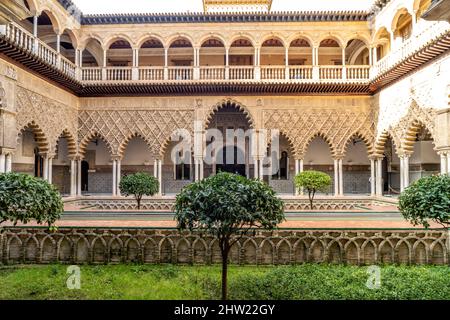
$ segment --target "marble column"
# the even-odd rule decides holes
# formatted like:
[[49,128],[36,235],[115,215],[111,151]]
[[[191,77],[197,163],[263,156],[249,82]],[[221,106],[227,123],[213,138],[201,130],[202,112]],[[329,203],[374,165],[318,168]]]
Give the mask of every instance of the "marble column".
[[371,192],[371,196],[375,196],[376,194],[376,160],[372,159],[370,159],[371,174],[370,179]]
[[81,196],[82,194],[82,178],[81,174],[82,172],[81,167],[82,161],[81,159],[77,159],[76,162],[77,168],[76,173],[77,171],[77,196]]
[[76,160],[72,159],[71,158],[70,181],[70,194],[72,197],[76,196]]
[[53,157],[49,157],[48,160],[48,179],[47,179],[50,184],[52,183],[53,171]]
[[121,174],[121,159],[117,159],[117,178],[116,176],[117,183],[116,194],[117,196],[121,196],[120,188]]
[[112,162],[112,195],[115,196],[117,195],[117,161],[114,159]]
[[339,194],[339,161],[338,159],[334,159],[334,190],[335,196],[338,196]]
[[12,172],[12,155],[13,157],[12,153],[8,153],[7,155],[6,153],[6,159],[5,172],[8,173]]
[[380,158],[376,160],[376,195],[379,196],[383,196],[383,184],[382,167],[383,159]]
[[162,160],[158,160],[158,173],[159,189],[159,195],[162,195],[163,193],[163,185],[162,187],[163,182],[162,175]]
[[5,173],[6,171],[6,155],[4,154],[0,154],[0,173]]

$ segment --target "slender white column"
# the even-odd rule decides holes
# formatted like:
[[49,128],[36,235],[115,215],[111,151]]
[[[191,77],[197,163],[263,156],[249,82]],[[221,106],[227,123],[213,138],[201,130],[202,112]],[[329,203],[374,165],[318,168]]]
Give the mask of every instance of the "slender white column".
[[107,51],[105,48],[103,51],[103,67],[106,68],[107,64]]
[[254,161],[254,177],[255,179],[259,179],[259,162],[257,158],[255,158]]
[[6,154],[6,164],[5,169],[6,173],[8,173],[12,172],[12,154],[10,153],[8,154]]
[[374,159],[370,159],[371,173],[370,181],[371,191],[371,196],[375,196],[376,194],[376,162]]
[[57,53],[60,53],[61,41],[61,36],[62,35],[58,34],[56,36],[56,49]]
[[261,158],[259,161],[259,178],[260,180],[264,180],[264,176],[263,161]]
[[119,187],[121,179],[121,161],[119,158],[117,161],[117,189],[116,193],[119,197],[121,194],[120,189]]
[[195,159],[194,162],[194,167],[195,173],[194,175],[195,181],[199,181],[199,176],[200,176],[199,172],[199,168],[198,159]]
[[338,196],[339,194],[339,160],[335,159],[334,160],[334,186],[335,196]]
[[448,165],[447,164],[447,155],[445,153],[441,153],[440,156],[441,174],[446,174],[447,172]]
[[47,155],[45,155],[43,161],[43,179],[48,181],[48,170],[49,160]]
[[343,196],[344,194],[343,176],[343,160],[341,159],[339,159],[339,191],[339,195]]
[[410,184],[409,179],[409,157],[408,155],[404,157],[404,188],[406,189],[409,185]]
[[70,194],[71,196],[75,196],[76,194],[76,162],[73,158],[71,161],[70,178]]
[[158,176],[158,160],[154,160],[154,173],[153,175],[156,179]]
[[0,173],[5,173],[6,171],[6,155],[4,154],[0,154]]
[[48,162],[48,179],[47,179],[50,184],[52,183],[53,169],[53,158],[51,157],[49,157]]
[[168,50],[166,47],[164,50],[164,67],[166,67],[167,69],[168,65]]
[[447,152],[447,162],[446,160],[447,166],[447,174],[450,174],[450,152]]
[[36,37],[38,36],[38,16],[33,16],[33,36]]
[[203,159],[200,159],[199,167],[200,173],[200,180],[203,180],[204,178],[204,163]]
[[162,160],[158,160],[158,172],[159,188],[159,195],[162,195],[162,189],[163,191],[162,184]]
[[79,50],[79,66],[80,68],[83,67],[83,50]]
[[112,195],[115,196],[116,196],[117,192],[117,161],[115,160],[113,160],[112,169],[112,176],[113,174],[112,181]]
[[77,162],[77,196],[81,196],[82,194],[82,178],[81,174],[82,172],[81,167],[82,161],[83,160],[79,159],[75,162]]
[[403,192],[404,188],[404,165],[403,156],[401,156],[399,157],[400,161],[400,168],[399,172],[400,178],[400,191]]
[[377,169],[376,178],[376,192],[377,196],[383,196],[383,186],[382,167],[382,159],[377,159],[376,162],[376,171]]

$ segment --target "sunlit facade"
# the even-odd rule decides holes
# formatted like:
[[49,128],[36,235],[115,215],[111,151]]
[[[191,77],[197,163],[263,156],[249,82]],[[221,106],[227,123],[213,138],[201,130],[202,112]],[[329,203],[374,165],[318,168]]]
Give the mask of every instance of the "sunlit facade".
[[[204,0],[204,13],[113,15],[84,15],[68,0],[14,0],[0,5],[0,172],[22,172],[48,179],[67,197],[120,196],[119,183],[123,175],[144,170],[160,180],[160,196],[172,197],[188,184],[221,171],[228,171],[267,181],[281,196],[302,197],[301,191],[294,188],[292,177],[305,170],[319,170],[332,175],[333,183],[326,197],[396,195],[418,178],[433,174],[450,173],[450,26],[444,1],[422,0],[377,1],[370,11],[320,12],[271,12],[272,1]],[[209,144],[208,129],[217,129],[225,135],[227,129],[252,130],[255,143],[213,151],[213,162],[204,161]],[[175,164],[173,132],[180,129],[188,133],[192,144],[188,161]],[[265,132],[278,132],[279,152],[276,159],[267,161],[271,144],[264,136]],[[223,164],[216,160],[226,157],[229,148],[236,154],[242,152],[242,161]],[[277,161],[277,170],[269,174],[264,170],[271,161]]]

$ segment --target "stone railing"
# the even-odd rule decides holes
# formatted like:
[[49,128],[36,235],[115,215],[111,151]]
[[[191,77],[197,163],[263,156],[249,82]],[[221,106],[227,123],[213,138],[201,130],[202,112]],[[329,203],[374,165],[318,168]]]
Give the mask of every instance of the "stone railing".
[[59,53],[39,39],[35,37],[25,29],[13,23],[10,23],[6,25],[0,26],[0,37],[4,36],[21,49],[38,58],[47,64],[57,69],[66,75],[74,79],[76,78],[76,72],[77,68],[75,64],[65,58]]
[[401,44],[398,48],[393,50],[387,55],[378,61],[374,66],[372,71],[371,80],[393,68],[399,63],[407,59],[427,45],[444,35],[450,32],[450,24],[440,21],[428,25],[418,33],[413,35]]
[[[44,228],[16,228],[10,227],[0,234],[0,264],[48,264],[52,263],[75,264],[140,263],[154,264],[160,263],[195,264],[217,264],[222,261],[217,240],[209,236],[195,233],[180,233],[176,230],[164,229],[106,229],[60,228],[55,232],[49,232]],[[448,230],[357,230],[353,229],[343,230],[300,230],[276,230],[272,232],[257,230],[250,236],[244,236],[232,248],[230,254],[230,262],[234,264],[247,265],[278,265],[310,263],[343,263],[355,265],[391,264],[430,264],[443,265],[448,264]]]
[[180,81],[242,80],[246,81],[250,80],[308,82],[367,82],[395,67],[399,63],[410,57],[424,47],[450,31],[450,24],[443,22],[436,22],[428,25],[422,30],[404,42],[396,49],[376,63],[373,67],[361,65],[331,66],[322,65],[318,66],[195,66],[177,67],[171,66],[167,67],[161,66],[151,67],[147,66],[131,67],[86,67],[80,68],[49,46],[23,28],[14,23],[0,26],[0,37],[4,37],[21,49],[40,59],[45,63],[57,69],[70,78],[89,83],[127,81],[141,82]]

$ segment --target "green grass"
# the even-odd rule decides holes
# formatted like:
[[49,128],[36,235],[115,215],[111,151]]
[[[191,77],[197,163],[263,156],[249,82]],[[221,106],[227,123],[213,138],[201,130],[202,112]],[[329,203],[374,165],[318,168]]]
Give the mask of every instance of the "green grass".
[[[191,300],[216,299],[220,297],[220,266],[131,265],[81,266],[81,290],[69,290],[66,285],[67,277],[67,266],[58,265],[30,266],[0,267],[0,299],[146,299],[157,300],[161,299],[178,300],[182,299]],[[302,266],[270,267],[231,266],[229,274],[229,291],[230,299],[401,299],[443,299],[450,300],[450,268],[446,266],[385,266],[381,268],[381,288],[372,291],[365,286],[368,278],[367,267],[324,265],[300,265]]]

